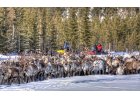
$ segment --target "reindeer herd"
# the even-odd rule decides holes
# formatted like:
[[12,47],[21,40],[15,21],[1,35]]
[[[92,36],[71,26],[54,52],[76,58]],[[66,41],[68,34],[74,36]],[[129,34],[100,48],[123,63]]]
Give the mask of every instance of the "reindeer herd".
[[101,74],[101,75],[106,74],[119,75],[136,74],[140,73],[140,56],[133,56],[129,58],[125,58],[121,56],[114,57],[108,56],[100,57],[83,54],[80,54],[68,53],[63,55],[59,54],[54,56],[46,55],[40,55],[24,56],[20,56],[17,61],[15,60],[0,61],[0,84],[2,85],[21,84],[31,82],[44,80],[54,78],[59,78],[63,77],[63,78],[67,77],[78,76],[90,75]]

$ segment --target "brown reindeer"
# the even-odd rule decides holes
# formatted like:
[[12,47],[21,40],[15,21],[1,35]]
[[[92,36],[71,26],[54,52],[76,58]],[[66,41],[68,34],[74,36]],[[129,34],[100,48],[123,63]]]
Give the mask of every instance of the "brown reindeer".
[[123,69],[123,63],[124,63],[122,59],[120,58],[122,57],[116,57],[112,62],[112,67],[111,74],[116,74],[116,71],[119,69],[117,68],[121,69],[119,68]]
[[111,71],[113,67],[112,64],[112,62],[113,58],[109,56],[108,56],[106,60],[106,72],[108,75]]
[[8,83],[6,84],[11,85],[14,81],[14,79],[17,84],[17,81],[19,85],[21,82],[21,77],[22,77],[21,73],[21,69],[14,67],[8,67],[4,69],[3,72],[3,76],[4,76],[1,82],[1,84],[4,84]]
[[125,67],[124,71],[125,69],[125,74],[129,74],[138,73],[140,69],[140,61],[134,60],[130,62],[125,62],[124,67]]
[[38,71],[39,71],[37,67],[34,63],[30,62],[26,63],[26,64],[23,68],[24,77],[24,81],[27,83],[33,81],[35,81],[38,76],[37,77]]

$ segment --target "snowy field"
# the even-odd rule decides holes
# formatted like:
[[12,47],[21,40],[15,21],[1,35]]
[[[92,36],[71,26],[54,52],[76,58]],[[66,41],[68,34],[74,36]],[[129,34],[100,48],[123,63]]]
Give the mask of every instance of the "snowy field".
[[8,86],[4,85],[1,85],[0,88],[1,91],[140,91],[140,75],[124,75],[120,76],[114,75],[91,75],[89,76],[80,76],[63,78],[53,79],[49,79],[44,81],[32,82],[27,84],[15,85]]

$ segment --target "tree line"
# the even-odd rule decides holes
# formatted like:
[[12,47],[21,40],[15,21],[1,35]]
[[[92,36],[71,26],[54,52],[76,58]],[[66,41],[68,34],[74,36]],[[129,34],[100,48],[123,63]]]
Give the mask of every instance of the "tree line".
[[86,47],[91,48],[94,44],[101,43],[105,49],[109,49],[119,51],[123,51],[127,49],[130,51],[133,50],[140,50],[140,8],[135,7],[131,8],[124,8],[116,7],[112,8],[106,7],[65,7],[41,8],[40,7],[36,8],[7,8],[0,8],[0,52],[4,53],[11,52],[18,52],[26,50],[39,50],[44,53],[47,50],[56,50],[62,48],[65,40],[70,43],[72,49],[75,50],[81,49],[82,47]]

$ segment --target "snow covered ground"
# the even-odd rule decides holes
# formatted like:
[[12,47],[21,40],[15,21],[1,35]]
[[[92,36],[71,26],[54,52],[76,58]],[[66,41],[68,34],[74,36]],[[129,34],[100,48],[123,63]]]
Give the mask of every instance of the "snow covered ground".
[[122,76],[116,75],[91,75],[89,76],[79,76],[63,78],[53,79],[49,79],[44,81],[32,82],[27,84],[15,85],[8,86],[4,85],[1,85],[0,88],[1,91],[140,91],[140,75],[120,75]]

